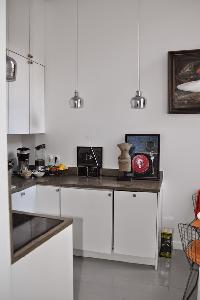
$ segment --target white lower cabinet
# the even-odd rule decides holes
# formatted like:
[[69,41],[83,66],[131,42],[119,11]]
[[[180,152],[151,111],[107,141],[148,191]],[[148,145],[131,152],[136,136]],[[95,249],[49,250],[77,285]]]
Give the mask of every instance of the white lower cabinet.
[[60,189],[59,187],[51,186],[42,186],[38,185],[26,189],[20,192],[19,192],[12,194],[12,209],[15,210],[34,213],[41,214],[56,216],[60,216]]
[[61,217],[73,217],[73,241],[74,249],[77,249],[83,251],[95,252],[100,253],[111,254],[112,248],[112,191],[106,190],[80,189],[74,188],[61,188]]
[[34,209],[35,208],[34,212],[40,214],[45,214],[55,216],[60,216],[60,188],[55,186],[47,186],[37,185],[36,194],[35,205]]
[[156,259],[158,245],[157,244],[157,193],[135,192],[115,191],[114,194],[114,253],[136,257],[152,259],[152,263]]
[[12,194],[11,198],[12,200],[12,210],[22,211],[29,212],[35,212],[35,204],[36,190],[36,186],[32,186],[32,187],[26,189],[20,192],[19,192]]
[[72,235],[72,225],[71,225],[51,238],[19,260],[11,266],[11,282],[12,300],[55,300],[55,299],[62,300],[73,300],[73,258]]

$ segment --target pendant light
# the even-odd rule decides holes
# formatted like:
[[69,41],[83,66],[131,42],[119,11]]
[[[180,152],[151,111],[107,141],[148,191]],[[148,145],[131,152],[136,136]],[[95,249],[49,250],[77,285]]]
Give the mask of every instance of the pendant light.
[[141,109],[145,108],[146,104],[146,100],[142,95],[142,93],[140,89],[140,8],[139,1],[141,0],[138,0],[138,18],[137,35],[137,42],[138,50],[137,48],[138,55],[137,59],[138,65],[138,89],[135,96],[131,98],[131,108],[137,109]]
[[78,24],[79,18],[79,14],[78,0],[76,0],[76,55],[75,72],[75,89],[74,96],[70,99],[69,103],[71,108],[77,109],[82,108],[84,104],[84,99],[79,96],[78,87],[78,78],[79,64],[78,57],[79,52],[78,54],[79,38],[79,22]]
[[6,80],[7,82],[11,82],[16,80],[17,64],[15,60],[11,57],[7,55],[6,56]]

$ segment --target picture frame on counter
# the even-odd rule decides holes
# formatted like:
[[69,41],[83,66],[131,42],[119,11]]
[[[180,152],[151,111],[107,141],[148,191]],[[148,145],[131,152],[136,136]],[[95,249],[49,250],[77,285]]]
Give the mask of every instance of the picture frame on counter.
[[200,49],[191,50],[171,51],[168,52],[168,113],[173,114],[193,114],[200,113]]
[[160,172],[159,168],[160,162],[160,134],[125,134],[125,142],[132,144],[131,148],[130,148],[129,152],[131,159],[131,172],[126,172],[125,176],[135,179],[159,180],[159,176]]

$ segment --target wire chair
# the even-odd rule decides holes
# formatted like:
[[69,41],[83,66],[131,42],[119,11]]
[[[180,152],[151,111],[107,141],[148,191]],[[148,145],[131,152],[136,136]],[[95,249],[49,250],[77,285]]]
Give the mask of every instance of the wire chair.
[[[194,291],[197,285],[198,281],[199,274],[200,258],[200,228],[198,228],[194,227],[189,224],[185,224],[179,223],[178,226],[179,231],[182,244],[183,250],[185,253],[185,255],[190,266],[190,271],[189,275],[182,300],[189,300]],[[194,284],[190,291],[189,290],[192,283],[192,278],[193,278],[192,274],[193,274],[196,273],[196,279]]]

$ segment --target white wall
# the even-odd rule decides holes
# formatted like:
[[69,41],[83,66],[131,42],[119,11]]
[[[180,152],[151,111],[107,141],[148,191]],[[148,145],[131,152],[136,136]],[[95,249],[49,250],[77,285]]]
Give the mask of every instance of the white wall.
[[[37,143],[46,142],[49,153],[60,154],[63,161],[70,165],[76,165],[76,145],[88,145],[87,135],[92,141],[93,146],[104,146],[104,167],[116,168],[118,151],[116,145],[124,140],[125,133],[161,133],[161,168],[164,172],[163,225],[177,228],[177,222],[186,222],[192,219],[192,210],[191,195],[199,188],[200,168],[200,140],[199,136],[200,120],[200,115],[167,115],[167,51],[172,50],[193,49],[200,48],[200,41],[198,36],[200,3],[198,0],[141,0],[141,84],[143,93],[148,101],[147,109],[139,111],[130,109],[130,99],[137,88],[137,0],[80,0],[79,27],[79,88],[80,94],[85,100],[85,107],[81,110],[71,110],[67,102],[74,92],[75,64],[75,0],[47,1],[46,18],[46,123],[47,135],[37,138]],[[175,240],[178,240],[178,234],[176,229]]]
[[0,299],[6,300],[10,299],[10,268],[11,264],[10,259],[10,235],[9,218],[8,195],[8,185],[7,162],[7,143],[6,126],[7,122],[6,117],[7,117],[6,106],[6,84],[5,80],[6,76],[5,66],[6,58],[6,51],[5,53],[6,45],[5,41],[6,31],[5,20],[6,13],[5,8],[6,0],[0,0],[0,46],[0,86],[0,145],[0,204]]

